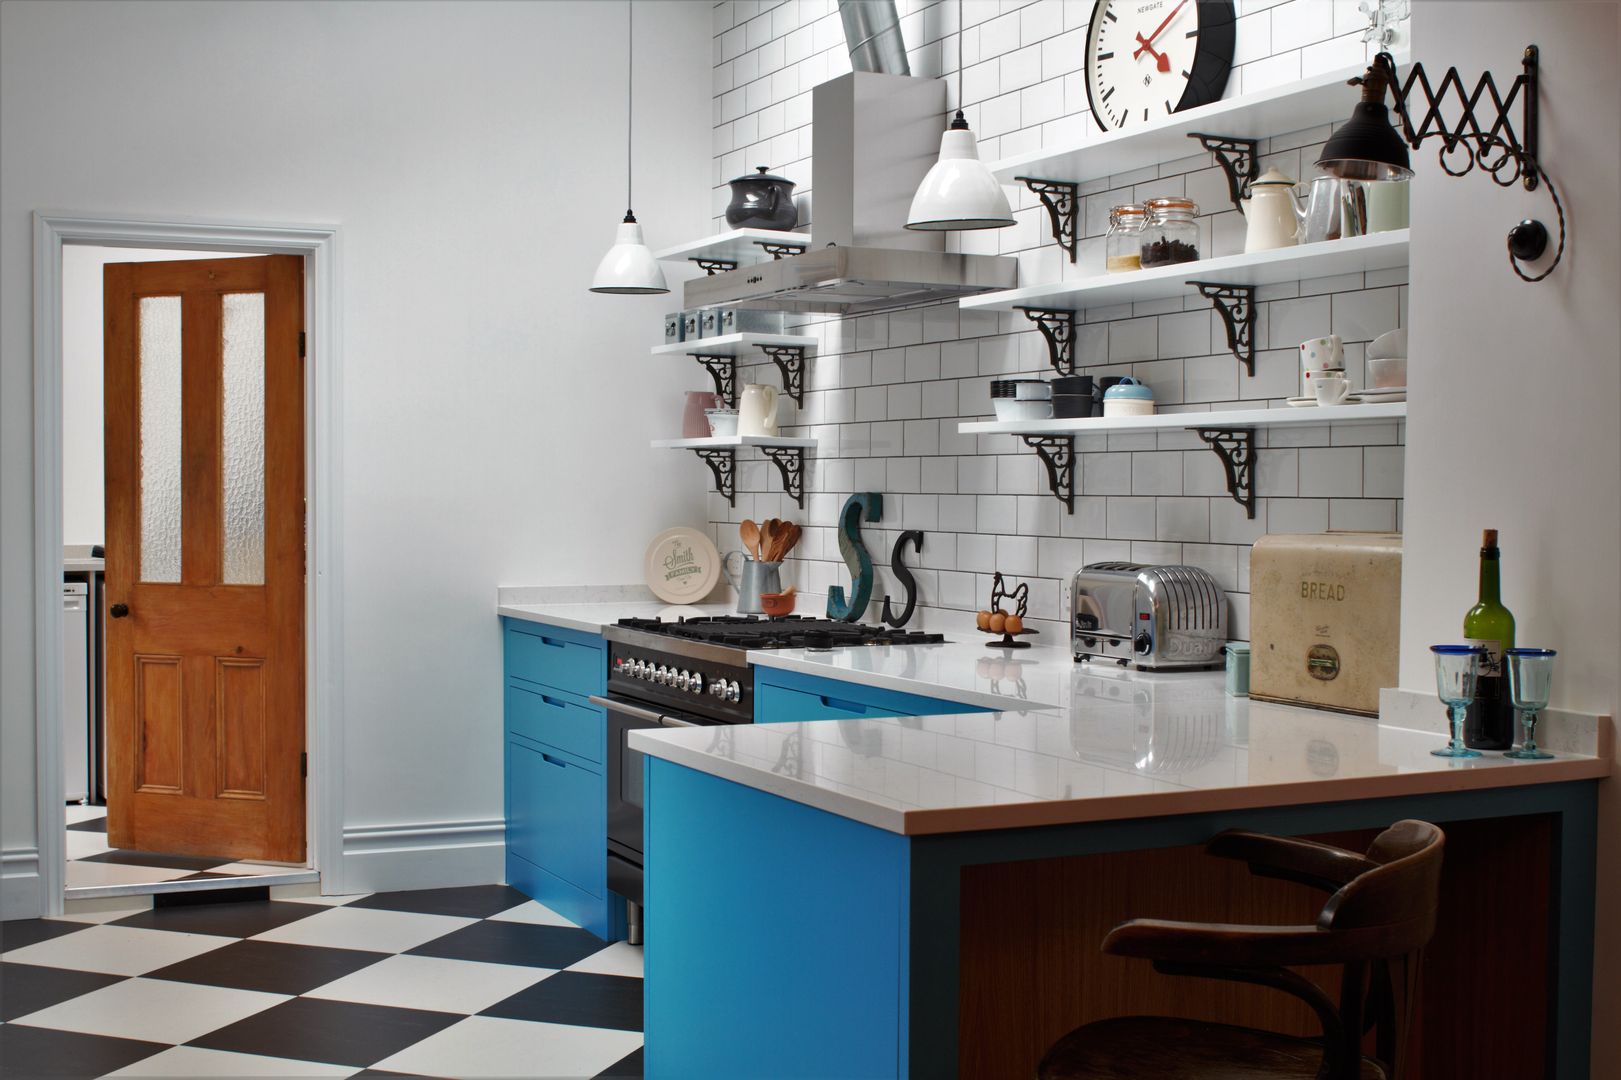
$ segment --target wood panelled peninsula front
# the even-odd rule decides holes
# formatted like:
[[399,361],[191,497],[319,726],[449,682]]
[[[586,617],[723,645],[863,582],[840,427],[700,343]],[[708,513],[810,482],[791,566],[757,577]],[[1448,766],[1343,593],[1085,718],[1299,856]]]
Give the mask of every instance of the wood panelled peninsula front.
[[108,265],[105,269],[105,376],[108,620],[109,840],[117,848],[295,862],[304,860],[304,445],[302,260],[291,255],[248,258]]

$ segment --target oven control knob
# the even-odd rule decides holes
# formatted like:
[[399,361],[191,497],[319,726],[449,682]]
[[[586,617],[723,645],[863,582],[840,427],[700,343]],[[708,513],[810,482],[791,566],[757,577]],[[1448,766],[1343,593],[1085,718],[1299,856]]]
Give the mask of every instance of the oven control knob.
[[678,674],[676,678],[676,684],[679,689],[686,692],[690,687],[691,683],[691,673],[683,669]]
[[656,682],[660,685],[672,685],[674,672],[672,668],[664,665],[660,665],[657,670]]
[[727,684],[726,691],[725,700],[732,703],[740,702],[741,692],[741,687],[737,681],[733,680]]
[[726,692],[726,679],[716,679],[710,686],[709,691],[710,695],[719,698],[723,698]]
[[649,680],[657,684],[662,684],[664,681],[664,669],[662,665],[650,665],[649,674]]
[[692,672],[689,689],[691,693],[701,695],[704,691],[704,682],[701,672]]
[[633,676],[639,680],[645,680],[648,676],[649,666],[644,660],[637,660],[634,664],[634,669]]

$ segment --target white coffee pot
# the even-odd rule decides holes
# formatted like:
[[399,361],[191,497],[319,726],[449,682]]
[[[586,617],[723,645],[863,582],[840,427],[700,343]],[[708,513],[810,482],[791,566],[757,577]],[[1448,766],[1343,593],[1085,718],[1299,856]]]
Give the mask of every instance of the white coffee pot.
[[739,435],[773,437],[778,434],[777,410],[779,394],[775,387],[764,384],[745,384],[741,395],[737,430]]
[[1299,243],[1304,230],[1305,214],[1293,191],[1294,182],[1274,166],[1251,184],[1251,195],[1243,201],[1243,211],[1247,222],[1245,252],[1250,253],[1293,246]]

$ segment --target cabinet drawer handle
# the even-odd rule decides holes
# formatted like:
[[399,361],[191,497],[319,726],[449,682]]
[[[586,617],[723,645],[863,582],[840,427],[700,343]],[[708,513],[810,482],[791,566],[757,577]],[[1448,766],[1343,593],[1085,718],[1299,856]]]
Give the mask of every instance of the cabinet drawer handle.
[[868,711],[867,707],[860,704],[822,696],[818,699],[826,707],[864,714]]
[[553,708],[561,710],[566,708],[567,703],[541,694],[540,697],[545,704]]
[[565,647],[567,643],[560,641],[555,641],[543,636],[539,636],[539,640],[546,646],[560,649]]
[[541,752],[540,755],[545,762],[559,768],[568,768],[567,763],[544,752]]

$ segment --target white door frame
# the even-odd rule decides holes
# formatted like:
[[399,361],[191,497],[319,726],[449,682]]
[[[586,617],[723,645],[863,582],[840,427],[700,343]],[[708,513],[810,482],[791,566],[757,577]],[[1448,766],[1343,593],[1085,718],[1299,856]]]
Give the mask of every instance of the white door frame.
[[306,607],[306,743],[310,757],[306,802],[306,833],[311,865],[320,872],[323,892],[338,892],[342,850],[342,579],[340,494],[341,464],[341,354],[339,230],[336,226],[288,225],[38,212],[34,213],[34,540],[37,845],[44,914],[63,913],[65,872],[65,796],[61,757],[62,611],[60,596],[63,545],[62,250],[66,244],[303,255],[309,359],[305,371],[307,544]]

